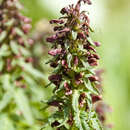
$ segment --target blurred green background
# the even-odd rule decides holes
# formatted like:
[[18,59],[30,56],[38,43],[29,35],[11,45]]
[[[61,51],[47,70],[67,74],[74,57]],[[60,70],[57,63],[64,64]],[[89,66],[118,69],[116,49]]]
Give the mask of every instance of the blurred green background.
[[[100,68],[104,68],[105,72],[103,77],[104,81],[104,96],[107,103],[112,107],[113,111],[108,117],[109,117],[109,122],[113,123],[115,125],[114,126],[113,130],[130,130],[130,122],[129,124],[130,116],[130,35],[129,37],[130,31],[130,1],[128,0],[101,0],[99,1],[93,0],[93,5],[90,7],[86,7],[90,10],[92,25],[95,30],[95,33],[91,35],[93,36],[94,40],[101,41],[102,45],[98,51],[100,53],[101,59]],[[33,27],[34,29],[39,21],[40,20],[46,19],[57,18],[59,14],[59,12],[58,11],[65,5],[69,4],[73,0],[21,0],[21,1],[25,7],[24,11],[23,13],[31,18],[32,18],[33,23]],[[44,61],[46,61],[46,59],[44,56],[42,66],[44,71]],[[48,95],[47,91],[45,96],[46,98]],[[46,46],[45,42],[41,45]],[[48,73],[50,72],[46,72],[44,73]]]

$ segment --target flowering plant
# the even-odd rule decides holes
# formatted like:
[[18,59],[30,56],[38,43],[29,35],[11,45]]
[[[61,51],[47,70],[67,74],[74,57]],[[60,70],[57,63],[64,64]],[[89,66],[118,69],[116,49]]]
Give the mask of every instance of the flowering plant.
[[[34,124],[35,116],[38,111],[36,108],[38,103],[40,96],[38,95],[43,95],[43,94],[39,88],[39,86],[37,82],[40,79],[44,80],[44,78],[43,74],[38,71],[39,70],[34,69],[32,65],[33,59],[30,52],[29,47],[33,44],[33,40],[29,38],[28,34],[31,28],[31,20],[20,13],[20,11],[22,7],[18,0],[1,0],[0,3],[0,78],[0,112],[1,112],[0,117],[0,129],[3,130],[7,128],[14,130],[17,129],[28,129],[33,128],[32,124]],[[38,114],[41,115],[41,113]],[[33,110],[34,112],[31,111]]]
[[102,105],[96,103],[102,99],[102,92],[100,76],[101,71],[97,71],[95,68],[98,64],[98,60],[101,58],[97,54],[95,48],[100,46],[100,42],[93,42],[90,36],[90,32],[94,32],[93,31],[90,26],[90,21],[85,11],[81,11],[81,5],[82,3],[91,5],[91,0],[78,0],[77,5],[70,5],[66,7],[61,10],[61,14],[65,16],[58,19],[51,20],[49,24],[55,24],[54,28],[55,34],[52,36],[47,38],[47,42],[52,43],[52,49],[47,53],[54,57],[47,63],[50,63],[50,66],[54,68],[53,75],[49,76],[50,84],[52,83],[56,86],[53,91],[54,94],[51,99],[47,102],[48,106],[53,106],[57,108],[55,113],[51,115],[48,119],[49,124],[53,127],[55,127],[59,130],[98,130],[102,130],[103,128],[105,118]]

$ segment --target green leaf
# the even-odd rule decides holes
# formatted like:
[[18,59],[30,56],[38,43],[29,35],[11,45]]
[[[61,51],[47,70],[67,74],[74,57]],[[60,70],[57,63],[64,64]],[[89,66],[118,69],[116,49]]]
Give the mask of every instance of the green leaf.
[[19,50],[18,44],[14,41],[11,41],[10,44],[10,46],[14,54],[18,55],[20,53]]
[[8,27],[12,26],[15,20],[14,19],[13,17],[12,19],[11,19],[4,24],[4,25]]
[[91,129],[87,122],[85,121],[87,120],[82,119],[82,123],[83,127],[84,130],[91,130]]
[[80,50],[83,54],[83,52],[86,53],[86,49],[84,49],[83,44],[78,44],[79,51]]
[[20,48],[19,49],[23,56],[24,55],[26,57],[32,56],[31,55],[28,49],[24,47],[20,46]]
[[6,114],[1,114],[0,117],[0,130],[16,130],[13,125],[12,121],[10,120]]
[[16,27],[15,30],[16,33],[20,36],[24,36],[24,34],[21,29],[20,29]]
[[9,50],[9,49],[8,45],[5,44],[4,43],[0,49],[0,57],[6,57],[10,55],[11,53]]
[[83,130],[82,125],[80,118],[79,104],[79,97],[80,95],[78,91],[76,90],[75,89],[72,97],[72,105],[74,112],[74,119],[76,127],[80,129],[78,130]]
[[88,62],[83,61],[85,60],[81,60],[82,63],[85,68],[84,69],[88,70],[91,74],[95,75],[94,69],[88,64]]
[[29,102],[25,94],[24,95],[24,91],[21,89],[17,89],[16,91],[15,89],[14,97],[17,104],[19,108],[23,114],[23,115],[28,123],[31,125],[35,122],[34,121],[30,106],[29,107]]
[[55,69],[53,72],[54,73],[59,73],[62,67],[62,65],[60,63]]
[[46,85],[45,84],[45,88],[47,88],[53,83],[51,82]]
[[89,37],[87,37],[87,41],[92,45],[95,46],[95,45],[91,38]]
[[48,118],[49,124],[52,125],[50,124],[56,120],[59,122],[62,122],[63,120],[63,113],[62,112],[58,112],[58,111],[52,115]]
[[43,74],[39,71],[33,68],[34,67],[30,64],[26,63],[22,60],[18,60],[17,63],[19,65],[24,68],[24,70],[36,78],[39,78],[46,79]]
[[93,32],[95,31],[89,26],[90,31]]
[[76,40],[77,36],[77,32],[72,31],[72,36],[73,40]]
[[92,93],[98,95],[98,93],[97,89],[94,88],[91,83],[88,79],[84,79],[84,84],[87,89]]
[[67,56],[67,62],[69,69],[71,67],[72,55],[69,53]]
[[63,111],[64,115],[63,119],[64,118],[63,120],[58,127],[60,127],[66,124],[67,121],[70,113],[69,114],[69,109],[66,105],[64,108],[64,113]]
[[86,130],[90,130],[91,129],[88,123],[87,122],[88,116],[87,118],[88,115],[86,111],[82,111],[80,112],[81,114],[80,115],[83,129]]
[[73,109],[75,112],[79,112],[79,96],[80,96],[78,91],[76,90],[74,90],[74,92],[72,96],[72,105]]
[[1,101],[0,102],[0,112],[8,105],[11,100],[13,96],[13,95],[14,94],[9,91],[7,91],[4,95]]
[[63,89],[64,87],[64,83],[67,81],[65,80],[66,81],[61,81],[59,88],[56,90],[56,93]]
[[92,125],[93,129],[99,130],[103,129],[100,127],[100,125],[97,119],[95,118],[93,119],[92,120]]
[[43,99],[44,97],[44,93],[43,89],[41,89],[35,81],[36,80],[33,80],[30,76],[25,73],[23,73],[23,76],[25,80],[30,87],[30,89],[33,93],[36,100],[39,101]]
[[2,76],[0,80],[1,80],[3,88],[5,89],[3,90],[9,91],[13,91],[12,87],[13,89],[11,82],[10,83],[11,78],[10,75],[6,74]]
[[89,116],[89,122],[91,125],[92,129],[100,130],[104,130],[103,129],[99,120],[95,111],[90,111]]
[[5,39],[7,35],[7,31],[3,31],[0,35],[0,42],[1,42]]
[[0,70],[1,72],[4,66],[4,61],[1,57],[0,60],[1,61],[0,64]]
[[55,61],[59,56],[60,55],[56,55],[56,56],[44,63],[47,64],[48,64]]
[[78,130],[83,130],[82,123],[80,117],[80,112],[76,112],[78,113],[75,113],[74,119],[76,127],[80,129]]
[[93,104],[92,106],[92,102],[91,95],[90,94],[92,93],[87,91],[86,94],[86,101],[90,111],[91,109],[92,111]]

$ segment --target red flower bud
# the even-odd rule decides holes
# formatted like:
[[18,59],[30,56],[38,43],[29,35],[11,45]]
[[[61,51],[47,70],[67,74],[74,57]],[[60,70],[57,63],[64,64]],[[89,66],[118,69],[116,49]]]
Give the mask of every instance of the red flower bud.
[[32,27],[30,24],[25,24],[25,26],[24,24],[22,28],[24,32],[26,35],[30,30]]
[[83,32],[79,32],[77,37],[79,38],[77,39],[85,39],[86,37],[84,33]]
[[51,125],[52,127],[56,127],[60,125],[61,124],[57,121],[53,122]]
[[101,44],[100,42],[94,42],[95,46],[99,47]]
[[71,95],[72,94],[72,90],[71,90],[69,85],[66,81],[66,83],[64,83],[64,87],[66,91],[65,94],[66,95]]
[[97,60],[96,58],[91,58],[89,59],[88,60],[89,65],[90,64],[98,61]]
[[53,56],[56,56],[57,54],[61,54],[62,50],[63,49],[54,49],[56,50],[51,50],[47,53]]
[[99,60],[100,58],[97,54],[93,54],[93,57]]
[[90,66],[97,66],[98,65],[97,60],[96,62],[90,63]]
[[62,60],[62,62],[61,62],[63,67],[68,68],[68,64],[67,64],[66,60]]
[[48,101],[48,105],[52,106],[59,107],[61,102],[56,100],[53,101],[49,102]]
[[57,63],[53,62],[49,65],[52,67],[55,68],[59,65]]
[[34,62],[33,61],[33,59],[34,58],[30,57],[26,59],[25,62],[30,63]]
[[94,48],[87,44],[88,45],[84,45],[84,48],[88,50],[92,50],[92,51],[96,52],[96,50]]
[[32,45],[34,44],[34,40],[33,40],[29,38],[28,41],[29,44]]
[[70,32],[70,29],[68,28],[64,28],[64,29],[58,32],[59,33],[61,33],[66,32],[64,33]]
[[89,4],[87,5],[91,5],[93,3],[89,0],[81,0],[79,1],[84,1],[82,2]]
[[92,102],[94,103],[100,100],[102,100],[102,96],[92,95]]
[[75,56],[74,59],[74,65],[78,65],[78,63],[79,61],[77,56]]
[[57,40],[57,36],[55,35],[52,36],[47,38],[46,41],[52,43],[56,41]]
[[91,82],[98,81],[98,78],[96,76],[92,76],[88,78]]
[[79,101],[80,107],[83,107],[86,102],[85,99],[86,95],[87,94],[83,93],[80,95]]
[[55,20],[51,20],[50,23],[51,24],[63,24],[64,22],[65,21],[61,20],[53,19]]
[[32,20],[30,18],[26,17],[24,17],[23,21],[26,23],[31,23]]
[[24,40],[21,36],[18,40],[18,43],[23,46],[24,46]]
[[56,74],[54,75],[49,76],[49,78],[48,79],[53,82],[56,81],[61,81],[62,77],[62,75]]
[[59,12],[64,15],[64,14],[68,14],[69,13],[69,9],[67,8],[68,7],[64,8]]

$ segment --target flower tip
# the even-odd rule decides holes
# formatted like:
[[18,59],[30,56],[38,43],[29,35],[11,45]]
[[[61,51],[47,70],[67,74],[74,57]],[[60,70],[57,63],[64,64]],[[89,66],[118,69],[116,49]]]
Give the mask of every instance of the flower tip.
[[99,42],[94,42],[95,46],[97,47],[101,46],[101,43]]

